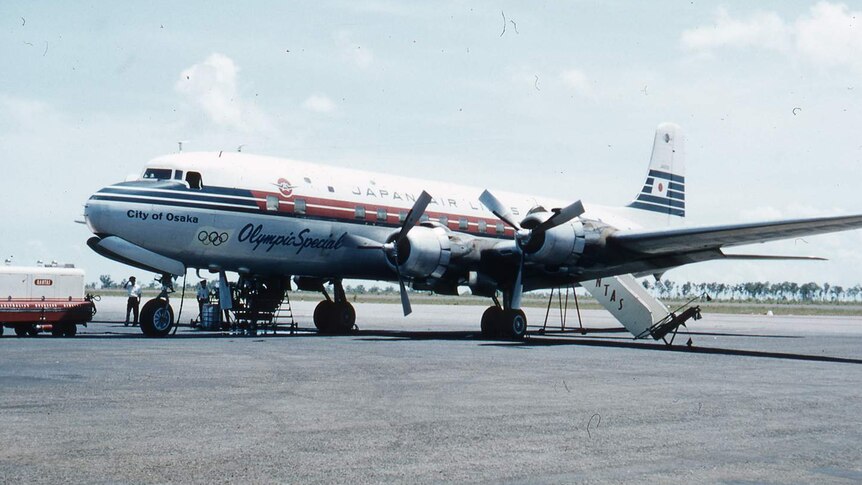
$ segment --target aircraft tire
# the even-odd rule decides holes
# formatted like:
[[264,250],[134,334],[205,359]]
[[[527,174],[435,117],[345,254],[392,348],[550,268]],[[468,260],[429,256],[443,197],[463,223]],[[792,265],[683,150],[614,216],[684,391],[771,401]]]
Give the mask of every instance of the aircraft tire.
[[334,333],[333,316],[333,310],[335,307],[335,303],[329,300],[322,300],[315,308],[313,316],[314,324],[319,333],[326,334]]
[[173,310],[166,300],[160,298],[156,298],[148,301],[141,310],[139,322],[142,333],[149,337],[163,337],[169,334],[175,323]]
[[501,323],[503,315],[503,310],[496,306],[488,307],[483,314],[481,320],[481,333],[484,338],[499,338],[502,325]]
[[504,311],[501,321],[501,326],[502,334],[507,338],[515,340],[523,340],[526,334],[527,324],[526,316],[521,309],[515,310],[511,310]]
[[353,329],[355,324],[356,314],[354,307],[348,302],[342,302],[344,303],[334,305],[330,310],[330,315],[334,329],[337,333],[344,334],[351,332]]

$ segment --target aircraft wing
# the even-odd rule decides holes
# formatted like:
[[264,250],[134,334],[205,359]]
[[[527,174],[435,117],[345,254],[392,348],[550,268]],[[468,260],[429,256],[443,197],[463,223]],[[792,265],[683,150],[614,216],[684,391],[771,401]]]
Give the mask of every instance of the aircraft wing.
[[608,236],[607,244],[636,252],[653,255],[694,252],[799,237],[862,228],[862,215],[799,219],[752,223],[641,231],[619,231]]

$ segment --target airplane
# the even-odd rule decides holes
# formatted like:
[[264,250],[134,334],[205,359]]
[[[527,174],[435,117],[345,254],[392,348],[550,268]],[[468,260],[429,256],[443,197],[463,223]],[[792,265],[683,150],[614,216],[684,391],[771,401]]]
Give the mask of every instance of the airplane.
[[[313,321],[320,333],[345,333],[354,329],[356,314],[342,287],[344,278],[398,282],[404,316],[412,312],[406,287],[457,296],[459,287],[468,286],[472,294],[492,298],[493,304],[483,314],[480,326],[483,336],[522,339],[527,331],[527,319],[520,305],[523,291],[581,285],[603,305],[637,338],[662,338],[695,314],[676,315],[638,284],[637,277],[662,274],[681,265],[719,259],[820,259],[790,256],[765,256],[724,253],[723,248],[858,228],[862,227],[862,215],[855,215],[706,226],[685,226],[686,196],[684,138],[680,126],[663,122],[656,130],[647,173],[632,202],[622,207],[609,207],[499,191],[252,154],[232,152],[183,152],[149,160],[139,177],[99,189],[85,204],[85,222],[93,235],[87,244],[101,256],[161,275],[164,283],[193,269],[218,273],[221,308],[232,309],[236,299],[225,272],[239,273],[246,316],[276,307],[293,281],[298,289],[320,291],[324,298],[315,308]],[[173,311],[165,293],[143,305],[140,328],[146,336],[166,336],[175,325]],[[332,283],[333,297],[326,292],[325,284]]]

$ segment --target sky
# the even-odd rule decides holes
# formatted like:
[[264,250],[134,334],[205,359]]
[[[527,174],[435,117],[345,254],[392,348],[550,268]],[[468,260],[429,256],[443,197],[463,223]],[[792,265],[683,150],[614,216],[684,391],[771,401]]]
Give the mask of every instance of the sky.
[[[186,150],[236,150],[357,168],[610,205],[626,205],[641,188],[657,124],[670,120],[686,132],[687,221],[695,225],[861,213],[862,143],[862,6],[835,2],[592,2],[413,2],[364,0],[303,2],[147,2],[131,7],[113,2],[50,2],[6,0],[0,4],[0,179],[0,219],[6,223],[0,256],[22,266],[55,259],[85,268],[90,282],[107,273],[119,280],[134,270],[96,255],[85,244],[90,232],[79,223],[88,196],[139,171],[146,160],[175,151],[181,139]],[[735,252],[824,256],[829,262],[711,262],[672,270],[666,276],[677,281],[813,281],[850,286],[862,282],[862,230],[741,248]]]

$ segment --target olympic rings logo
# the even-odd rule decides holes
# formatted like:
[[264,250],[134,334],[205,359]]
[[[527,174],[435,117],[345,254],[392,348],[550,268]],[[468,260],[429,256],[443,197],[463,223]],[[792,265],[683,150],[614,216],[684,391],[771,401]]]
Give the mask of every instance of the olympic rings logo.
[[228,241],[229,235],[225,232],[220,233],[216,231],[209,232],[204,230],[199,232],[197,236],[198,241],[205,245],[205,246],[210,245],[216,247]]

